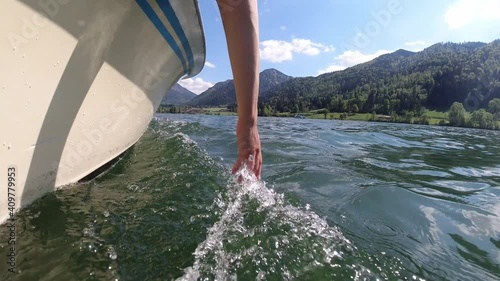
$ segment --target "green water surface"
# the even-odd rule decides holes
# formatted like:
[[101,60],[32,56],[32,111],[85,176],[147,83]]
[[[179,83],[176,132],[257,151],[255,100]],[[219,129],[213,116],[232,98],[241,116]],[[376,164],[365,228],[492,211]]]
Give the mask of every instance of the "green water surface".
[[[158,115],[146,134],[113,168],[97,179],[60,190],[46,196],[18,214],[17,231],[17,274],[9,273],[7,263],[0,263],[0,280],[305,280],[500,280],[500,132],[456,128],[345,121],[259,118],[264,162],[262,181],[254,181],[248,176],[243,184],[237,184],[229,173],[236,156],[235,117],[190,115]],[[0,257],[8,254],[7,238],[0,240]],[[0,237],[7,237],[7,228],[1,226]]]

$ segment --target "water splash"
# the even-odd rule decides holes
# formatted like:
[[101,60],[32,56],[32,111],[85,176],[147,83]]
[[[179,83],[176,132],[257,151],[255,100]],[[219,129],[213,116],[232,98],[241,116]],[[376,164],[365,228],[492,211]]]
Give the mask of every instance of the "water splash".
[[[221,213],[220,219],[208,230],[206,240],[199,244],[195,252],[195,263],[190,267],[185,269],[184,274],[179,280],[232,280],[238,278],[262,280],[275,278],[287,280],[319,273],[332,277],[349,275],[355,280],[366,275],[367,270],[361,267],[346,265],[343,259],[345,253],[353,252],[355,248],[337,227],[329,226],[327,222],[307,207],[296,207],[286,201],[284,195],[267,188],[266,183],[258,180],[244,167],[228,184],[226,194],[219,194],[215,202]],[[242,185],[235,182],[235,178],[243,177]]]

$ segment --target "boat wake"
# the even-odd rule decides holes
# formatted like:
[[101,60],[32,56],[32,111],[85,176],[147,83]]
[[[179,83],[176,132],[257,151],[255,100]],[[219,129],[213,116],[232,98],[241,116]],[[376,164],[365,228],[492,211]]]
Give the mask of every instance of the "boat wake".
[[[193,265],[185,269],[184,275],[176,280],[235,280],[239,278],[261,280],[275,279],[288,280],[297,278],[332,277],[352,278],[359,281],[361,277],[374,277],[368,269],[348,263],[344,260],[345,253],[351,256],[355,248],[337,227],[329,226],[327,222],[310,209],[308,205],[304,207],[296,207],[286,201],[283,194],[278,193],[267,187],[265,182],[259,181],[246,169],[242,169],[228,184],[226,194],[219,194],[214,203],[221,214],[219,220],[208,229],[206,240],[200,243],[194,252],[195,260]],[[234,179],[243,176],[243,184],[238,184]]]

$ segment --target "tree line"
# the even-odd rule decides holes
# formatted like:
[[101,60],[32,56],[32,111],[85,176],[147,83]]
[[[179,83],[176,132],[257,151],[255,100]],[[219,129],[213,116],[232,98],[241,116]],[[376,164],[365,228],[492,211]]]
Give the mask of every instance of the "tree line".
[[467,112],[463,104],[458,102],[453,103],[448,114],[449,121],[452,126],[466,127],[486,129],[500,129],[500,98],[495,98],[489,102],[487,110],[483,109],[476,110],[471,113]]
[[402,50],[378,58],[370,62],[343,70],[315,77],[294,78],[275,87],[259,100],[259,114],[263,117],[285,112],[296,113],[326,108],[329,112],[364,113],[373,113],[386,115],[411,116],[420,117],[425,108],[446,112],[455,102],[461,103],[467,112],[480,111],[471,122],[479,121],[479,114],[492,113],[487,110],[489,102],[495,98],[500,98],[500,39],[489,44],[479,43],[443,43],[434,45],[419,53],[414,53]]

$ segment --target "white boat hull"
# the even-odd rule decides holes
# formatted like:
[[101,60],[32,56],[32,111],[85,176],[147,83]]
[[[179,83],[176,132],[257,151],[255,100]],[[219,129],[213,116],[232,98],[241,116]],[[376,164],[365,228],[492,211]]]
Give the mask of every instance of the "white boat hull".
[[204,39],[196,0],[183,0],[159,1],[147,0],[3,0],[0,7],[0,122],[0,223],[12,217],[11,211],[15,211],[57,188],[76,182],[124,152],[138,140],[147,128],[163,96],[183,75],[192,76],[201,71],[205,58]]

